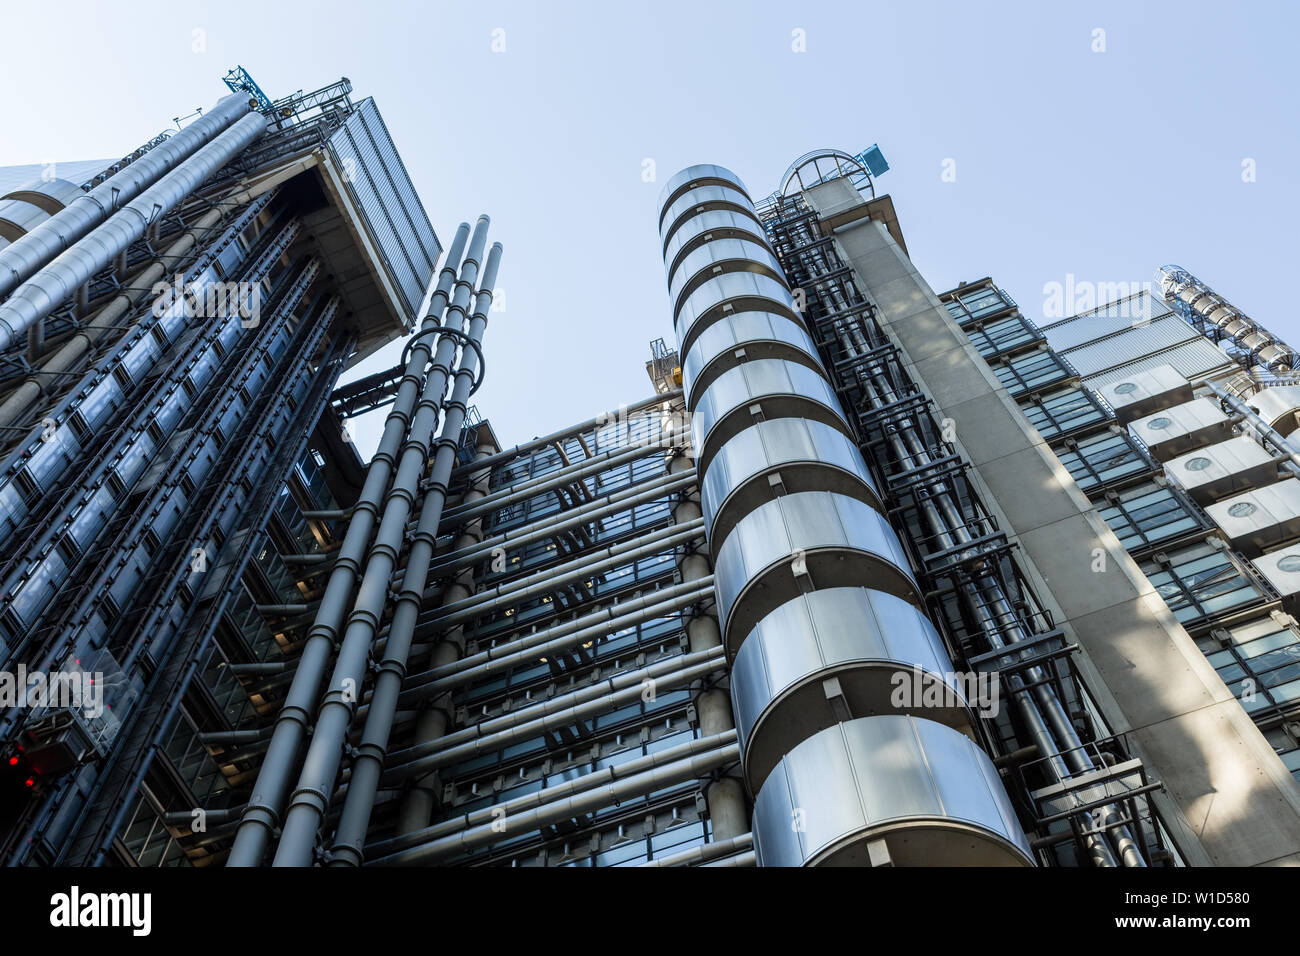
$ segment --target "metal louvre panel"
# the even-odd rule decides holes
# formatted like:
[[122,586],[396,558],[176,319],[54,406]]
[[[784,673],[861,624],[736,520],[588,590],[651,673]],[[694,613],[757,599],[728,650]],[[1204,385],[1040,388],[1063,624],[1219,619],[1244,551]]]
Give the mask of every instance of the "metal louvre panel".
[[363,216],[367,227],[401,296],[409,314],[413,315],[421,303],[429,277],[441,252],[441,246],[413,187],[373,100],[367,99],[330,138],[330,147],[346,177],[347,185]]
[[1181,343],[1201,338],[1200,334],[1181,318],[1171,315],[1153,322],[1113,334],[1104,339],[1062,353],[1081,375],[1093,375],[1143,356],[1170,348]]
[[737,522],[755,508],[777,496],[773,481],[779,481],[785,493],[818,490],[834,491],[863,501],[880,510],[880,496],[854,442],[840,431],[821,422],[798,418],[781,418],[756,423],[728,440],[711,460],[701,482],[701,505],[712,550],[720,549]]
[[1032,866],[1032,853],[991,762],[970,739],[944,725],[908,716],[884,715],[857,719],[828,728],[796,746],[769,776],[754,805],[754,846],[760,866],[871,865],[870,842],[883,839],[893,865]]
[[359,206],[368,228],[409,313],[413,313],[419,302],[414,303],[413,287],[416,283],[417,269],[416,262],[401,232],[401,221],[395,194],[375,171],[382,168],[383,161],[365,125],[359,110],[331,138],[331,142],[346,141],[348,148],[343,165],[346,180]]
[[719,615],[728,656],[733,659],[740,642],[768,612],[806,590],[861,585],[868,582],[874,587],[916,603],[920,601],[904,549],[887,520],[869,504],[825,490],[785,495],[760,506],[741,519],[715,556],[715,585]]
[[[730,687],[744,759],[745,776],[751,792],[758,792],[781,757],[803,741],[840,720],[842,712],[831,702],[825,682],[834,678],[846,710],[856,716],[914,712],[966,732],[973,721],[963,691],[957,686],[943,641],[923,612],[896,596],[859,587],[817,590],[786,602],[764,617],[741,644],[731,672]],[[900,673],[916,692],[901,704],[893,702]]]
[[1149,321],[1143,317],[1118,315],[1090,316],[1074,318],[1042,329],[1049,344],[1055,351],[1064,351],[1103,339]]
[[1194,340],[1096,374],[1082,374],[1084,383],[1094,389],[1161,365],[1171,365],[1178,373],[1191,380],[1207,377],[1219,371],[1233,367],[1235,363],[1218,346],[1206,339],[1198,337]]
[[[1076,323],[1101,323],[1118,318],[1129,324],[1154,320],[1174,312],[1162,299],[1149,290],[1143,290],[1138,293],[1113,300],[1095,308],[1049,323],[1039,323],[1039,327],[1046,331],[1050,330],[1049,338],[1058,333],[1080,335],[1081,331],[1070,333],[1070,327]],[[1099,299],[1107,291],[1103,289],[1098,294]],[[1089,339],[1078,339],[1085,342]]]

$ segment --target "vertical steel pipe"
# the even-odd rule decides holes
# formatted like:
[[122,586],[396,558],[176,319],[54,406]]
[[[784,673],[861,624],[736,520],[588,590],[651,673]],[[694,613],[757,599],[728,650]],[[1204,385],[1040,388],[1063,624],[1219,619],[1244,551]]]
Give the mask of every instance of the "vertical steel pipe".
[[[441,334],[416,407],[401,446],[395,477],[385,498],[382,519],[367,558],[359,589],[317,719],[299,780],[293,793],[274,860],[275,866],[303,866],[311,862],[316,833],[328,807],[337,776],[344,744],[361,691],[374,638],[387,606],[391,577],[404,543],[406,522],[415,501],[415,494],[428,461],[430,447],[458,344],[456,336]],[[443,328],[459,331],[476,283],[487,235],[488,217],[482,216],[476,225]]]
[[469,344],[462,351],[426,491],[388,635],[384,657],[380,663],[361,740],[351,770],[349,786],[331,856],[332,865],[361,865],[366,833],[387,750],[388,740],[395,714],[434,549],[451,474],[467,412],[467,401],[480,369],[478,351],[484,335],[502,250],[498,242],[489,253],[467,334]]
[[380,502],[388,488],[394,462],[406,432],[432,348],[470,232],[467,222],[461,224],[450,246],[420,330],[413,338],[397,396],[386,420],[379,447],[368,466],[365,481],[334,564],[314,622],[306,638],[289,692],[276,718],[275,729],[229,855],[227,866],[243,867],[260,865],[280,814],[319,695],[319,687],[332,654],[361,566],[372,539]]

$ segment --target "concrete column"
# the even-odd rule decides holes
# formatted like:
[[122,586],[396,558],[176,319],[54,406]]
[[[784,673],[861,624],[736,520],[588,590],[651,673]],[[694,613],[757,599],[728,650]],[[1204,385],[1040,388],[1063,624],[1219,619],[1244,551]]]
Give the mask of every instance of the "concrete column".
[[[731,839],[749,832],[750,827],[743,788],[737,778],[725,776],[706,784],[705,795],[715,841]],[[722,687],[715,686],[700,693],[693,701],[702,736],[709,736],[735,728],[730,696],[724,681]],[[703,651],[721,644],[721,635],[714,603],[710,600],[686,622],[690,652]],[[713,571],[707,544],[702,541],[697,549],[684,555],[677,567],[683,583],[709,576]],[[673,507],[674,522],[679,525],[702,517],[698,488]],[[674,474],[695,470],[694,458],[677,454],[670,463],[669,471]]]

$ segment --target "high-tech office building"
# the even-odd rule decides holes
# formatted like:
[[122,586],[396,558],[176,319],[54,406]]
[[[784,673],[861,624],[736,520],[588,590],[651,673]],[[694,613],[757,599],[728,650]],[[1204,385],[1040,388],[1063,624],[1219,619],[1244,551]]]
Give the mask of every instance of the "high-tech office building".
[[[608,413],[515,445],[470,404],[493,351],[492,292],[502,255],[483,216],[441,248],[372,101],[352,102],[348,82],[272,102],[238,69],[218,106],[121,160],[0,185],[0,546],[0,860],[10,865],[209,866],[1190,866],[1300,863],[1300,646],[1294,604],[1300,585],[1300,454],[1287,440],[1300,424],[1293,352],[1183,269],[1165,267],[1161,289],[1038,328],[988,279],[937,295],[912,266],[891,197],[875,192],[882,155],[820,150],[798,158],[765,197],[720,166],[690,166],[664,184],[659,206],[665,337],[651,346],[645,395],[591,396]],[[385,409],[378,453],[363,463],[346,437],[349,417]],[[395,367],[340,386],[343,371],[386,342],[406,340]]]

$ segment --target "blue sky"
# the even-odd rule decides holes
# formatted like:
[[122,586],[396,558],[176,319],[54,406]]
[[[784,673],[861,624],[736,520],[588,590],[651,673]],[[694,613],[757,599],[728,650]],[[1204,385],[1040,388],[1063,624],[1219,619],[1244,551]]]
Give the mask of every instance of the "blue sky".
[[[1147,282],[1160,263],[1180,263],[1272,330],[1300,346],[1300,322],[1287,292],[1299,248],[1294,231],[1300,209],[1300,130],[1297,119],[1300,7],[1292,3],[709,3],[446,3],[130,2],[7,5],[0,79],[9,93],[0,130],[0,166],[123,154],[168,124],[225,93],[220,76],[242,63],[272,97],[350,76],[358,96],[374,95],[438,233],[448,241],[458,222],[486,211],[506,248],[501,277],[506,309],[493,315],[486,339],[488,378],[475,400],[506,444],[526,439],[651,394],[643,368],[651,338],[672,336],[656,231],[656,201],[662,181],[684,165],[713,161],[739,172],[757,197],[772,190],[791,159],[812,148],[880,145],[892,168],[877,184],[893,197],[913,260],[936,289],[992,274],[1034,319],[1041,316],[1048,282]],[[366,367],[391,365],[401,349],[392,347]],[[378,434],[370,421],[358,431],[363,450]],[[654,160],[657,182],[642,181],[645,159]],[[806,52],[792,50],[795,30],[804,31]],[[505,51],[492,51],[497,29],[504,31]]]

